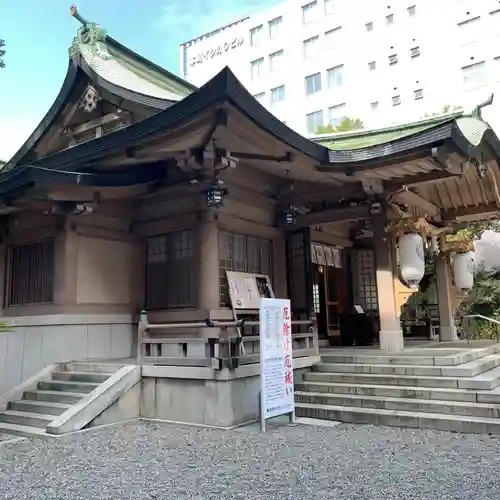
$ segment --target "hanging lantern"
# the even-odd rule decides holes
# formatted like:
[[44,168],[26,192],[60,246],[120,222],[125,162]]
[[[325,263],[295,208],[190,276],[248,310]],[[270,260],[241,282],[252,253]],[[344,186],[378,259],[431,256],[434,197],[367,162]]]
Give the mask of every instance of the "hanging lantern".
[[469,250],[468,252],[458,253],[454,256],[452,265],[455,284],[458,289],[463,290],[470,290],[473,286],[474,282],[475,264],[475,252]]
[[400,275],[404,282],[411,288],[418,288],[419,283],[423,277],[425,272],[425,266],[424,243],[421,235],[417,233],[408,233],[410,234],[405,234],[399,238]]
[[296,211],[295,207],[291,206],[281,212],[281,220],[283,227],[289,227],[295,225],[296,221]]
[[222,186],[220,180],[219,182],[215,181],[205,192],[206,196],[206,203],[209,208],[221,208],[223,205],[223,198],[227,193],[227,189]]

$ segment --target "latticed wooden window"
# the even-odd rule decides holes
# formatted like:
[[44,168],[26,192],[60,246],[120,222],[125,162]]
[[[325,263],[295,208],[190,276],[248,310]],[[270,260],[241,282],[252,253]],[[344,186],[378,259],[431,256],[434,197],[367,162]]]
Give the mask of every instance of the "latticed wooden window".
[[230,305],[228,286],[226,275],[226,271],[247,272],[268,275],[272,280],[272,241],[264,239],[245,235],[226,232],[219,232],[219,239],[220,291],[220,305],[226,307]]
[[54,290],[54,243],[52,239],[47,239],[41,241],[15,246],[10,246],[8,250],[8,277],[7,306],[13,306],[52,303]]
[[355,293],[356,302],[363,307],[364,310],[368,312],[373,312],[378,311],[378,300],[374,252],[371,250],[361,250],[355,252],[355,268],[357,285]]
[[194,249],[194,230],[185,230],[147,238],[146,288],[146,309],[153,310],[196,307],[196,299]]

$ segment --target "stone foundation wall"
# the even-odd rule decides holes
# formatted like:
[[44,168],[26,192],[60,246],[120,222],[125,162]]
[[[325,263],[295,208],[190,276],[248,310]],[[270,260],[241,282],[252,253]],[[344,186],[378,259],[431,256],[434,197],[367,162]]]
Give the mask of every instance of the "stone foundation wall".
[[0,394],[4,393],[37,373],[47,365],[54,363],[79,360],[130,357],[135,351],[133,347],[136,329],[132,323],[132,316],[125,314],[117,315],[46,315],[3,318],[11,331],[0,333]]

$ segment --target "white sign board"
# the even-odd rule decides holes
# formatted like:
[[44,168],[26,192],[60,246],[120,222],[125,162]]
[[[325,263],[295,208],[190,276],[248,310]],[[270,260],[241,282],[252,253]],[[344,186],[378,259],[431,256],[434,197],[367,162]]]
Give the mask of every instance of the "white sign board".
[[292,345],[291,316],[290,299],[277,299],[261,298],[259,312],[260,336],[260,357],[261,403],[261,427],[265,431],[265,420],[283,414],[290,414],[292,422],[294,418],[294,395],[293,372]]
[[240,272],[226,271],[229,289],[229,293],[233,310],[258,310],[260,306],[260,301],[261,297],[273,298],[274,294],[268,275]]

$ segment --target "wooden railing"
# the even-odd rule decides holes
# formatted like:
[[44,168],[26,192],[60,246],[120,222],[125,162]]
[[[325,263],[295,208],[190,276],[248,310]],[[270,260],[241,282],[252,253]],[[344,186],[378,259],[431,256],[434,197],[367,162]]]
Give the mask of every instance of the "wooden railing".
[[[207,320],[203,322],[169,323],[162,324],[150,323],[143,318],[138,325],[138,345],[137,356],[139,364],[171,366],[206,367],[217,369],[227,368],[234,369],[238,366],[259,363],[260,359],[260,339],[259,335],[245,336],[226,336],[228,329],[236,329],[244,326],[255,327],[259,325],[258,321],[243,321],[217,322]],[[317,330],[312,320],[292,321],[292,327],[307,328],[308,332],[292,333],[292,346],[294,358],[319,355],[319,347]],[[189,338],[161,336],[161,332],[172,330],[188,330],[196,329],[219,328],[222,332],[222,337],[201,337]],[[154,332],[160,333],[155,337]]]

